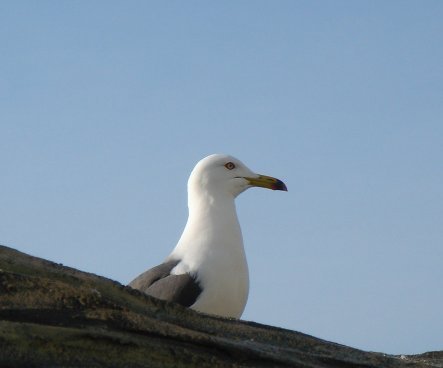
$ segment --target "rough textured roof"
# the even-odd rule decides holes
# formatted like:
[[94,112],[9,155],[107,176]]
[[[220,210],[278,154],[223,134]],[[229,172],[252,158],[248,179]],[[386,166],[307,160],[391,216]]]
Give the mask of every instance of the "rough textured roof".
[[24,254],[0,245],[0,366],[115,367],[286,367],[443,367],[443,352],[431,352],[416,356],[396,356],[366,352],[312,337],[301,333],[253,323],[203,315],[175,304],[152,298],[108,279],[80,271]]

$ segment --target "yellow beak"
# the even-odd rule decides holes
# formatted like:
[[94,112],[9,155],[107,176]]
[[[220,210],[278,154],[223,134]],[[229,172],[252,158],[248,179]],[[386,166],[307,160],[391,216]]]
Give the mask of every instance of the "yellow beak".
[[262,175],[257,176],[259,177],[245,177],[245,178],[251,186],[261,187],[269,189],[276,190],[287,191],[287,187],[286,186],[281,180],[268,176]]

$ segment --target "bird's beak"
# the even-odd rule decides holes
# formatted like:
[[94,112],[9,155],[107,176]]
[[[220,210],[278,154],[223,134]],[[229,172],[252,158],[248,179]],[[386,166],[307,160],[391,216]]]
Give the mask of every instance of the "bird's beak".
[[249,185],[257,187],[261,187],[269,189],[276,190],[287,191],[287,187],[286,186],[281,180],[268,176],[263,175],[259,175],[256,177],[245,177],[245,178],[248,182]]

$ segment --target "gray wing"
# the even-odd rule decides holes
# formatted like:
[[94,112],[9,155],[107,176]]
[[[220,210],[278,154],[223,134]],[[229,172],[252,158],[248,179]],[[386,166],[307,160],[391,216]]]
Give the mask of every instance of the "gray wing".
[[171,275],[171,271],[179,262],[179,260],[172,260],[157,266],[143,273],[136,278],[129,284],[132,288],[137,289],[147,294],[157,298],[178,303],[189,308],[195,302],[202,291],[202,289],[194,276],[188,273],[177,275]]

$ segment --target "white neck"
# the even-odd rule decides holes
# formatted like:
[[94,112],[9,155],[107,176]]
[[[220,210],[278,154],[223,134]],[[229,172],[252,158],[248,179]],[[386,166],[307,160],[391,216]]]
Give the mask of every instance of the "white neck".
[[[177,257],[183,260],[186,265],[190,268],[185,271],[191,271],[196,269],[209,258],[221,257],[224,258],[239,257],[241,260],[245,258],[241,231],[236,211],[234,197],[227,194],[215,196],[205,192],[198,192],[189,191],[188,205],[189,209],[189,215],[187,223],[182,235],[178,243],[170,257]],[[221,238],[223,243],[219,244]]]

